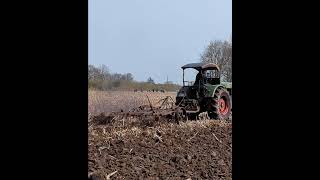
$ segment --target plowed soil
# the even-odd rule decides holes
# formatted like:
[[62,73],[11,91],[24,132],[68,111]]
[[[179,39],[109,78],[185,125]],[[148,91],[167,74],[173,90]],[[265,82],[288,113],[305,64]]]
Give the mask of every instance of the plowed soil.
[[231,145],[232,130],[231,123],[211,120],[189,121],[177,124],[166,122],[157,122],[148,126],[144,126],[137,122],[142,120],[134,119],[125,119],[114,122],[106,119],[101,116],[91,122],[89,130],[89,177],[92,179],[186,179],[231,179],[232,171],[231,167],[232,165],[232,143]]
[[89,171],[89,179],[185,179],[232,179],[232,122],[209,120],[187,121],[177,124],[167,119],[159,118],[161,119],[143,117],[139,118],[107,118],[103,113],[109,113],[112,111],[128,110],[144,104],[149,104],[147,95],[154,106],[163,97],[170,96],[174,98],[176,93],[153,93],[115,92],[89,92],[89,104],[88,108],[89,112],[88,122],[89,130],[89,157],[88,161]]

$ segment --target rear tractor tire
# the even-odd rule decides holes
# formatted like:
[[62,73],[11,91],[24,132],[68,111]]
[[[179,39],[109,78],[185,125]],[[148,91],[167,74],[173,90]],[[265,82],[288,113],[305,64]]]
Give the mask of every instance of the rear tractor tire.
[[222,120],[228,120],[231,113],[231,103],[230,96],[227,90],[223,88],[220,88],[216,90],[216,91],[213,98],[212,97],[212,101],[210,104],[210,111],[208,111],[208,114],[211,119]]

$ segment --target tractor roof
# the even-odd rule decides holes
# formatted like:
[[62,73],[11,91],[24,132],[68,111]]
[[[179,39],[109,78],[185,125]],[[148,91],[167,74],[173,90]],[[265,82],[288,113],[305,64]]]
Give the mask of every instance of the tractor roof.
[[218,70],[220,70],[218,66],[219,65],[217,65],[213,63],[189,63],[191,64],[187,64],[181,67],[183,69],[189,68],[193,68],[197,70],[205,69],[210,68],[214,68]]

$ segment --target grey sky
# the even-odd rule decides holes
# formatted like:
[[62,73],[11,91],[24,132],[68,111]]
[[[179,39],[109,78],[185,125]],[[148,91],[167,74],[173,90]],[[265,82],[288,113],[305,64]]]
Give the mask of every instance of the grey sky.
[[225,40],[230,39],[232,32],[232,0],[89,0],[89,64],[97,65],[104,64],[108,66],[111,72],[124,73],[132,73],[135,80],[144,81],[151,76],[157,83],[166,81],[167,74],[170,81],[177,83],[181,83],[182,79],[182,71],[180,67],[187,63],[198,62],[200,55],[210,40]]

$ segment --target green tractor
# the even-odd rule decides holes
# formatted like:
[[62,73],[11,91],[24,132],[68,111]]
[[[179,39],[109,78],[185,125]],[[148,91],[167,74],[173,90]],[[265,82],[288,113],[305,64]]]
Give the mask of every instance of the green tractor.
[[[183,86],[178,92],[176,98],[176,105],[182,109],[184,115],[188,117],[188,119],[195,119],[199,114],[206,111],[211,119],[221,120],[225,120],[229,119],[231,113],[232,105],[231,99],[232,91],[232,83],[226,82],[221,82],[220,77],[220,69],[216,64],[212,63],[190,63],[182,66],[183,72]],[[189,68],[196,69],[198,73],[194,82],[192,81],[185,81],[185,70]]]

